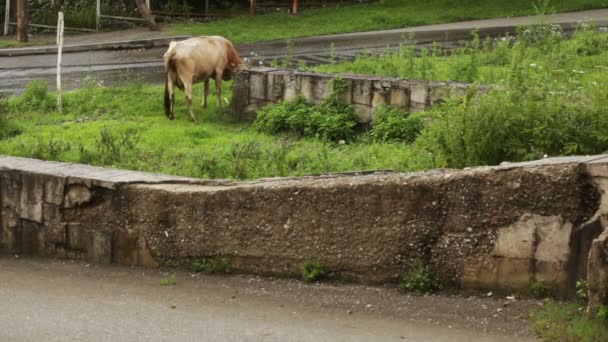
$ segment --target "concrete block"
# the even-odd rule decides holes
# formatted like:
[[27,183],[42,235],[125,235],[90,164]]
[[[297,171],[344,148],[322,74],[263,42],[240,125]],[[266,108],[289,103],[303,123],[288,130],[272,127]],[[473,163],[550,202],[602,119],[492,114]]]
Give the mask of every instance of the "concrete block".
[[370,106],[360,105],[356,104],[355,106],[354,104],[354,111],[355,121],[360,124],[367,124],[371,122],[372,120],[372,109]]
[[89,189],[85,186],[81,184],[73,184],[69,185],[66,191],[64,201],[64,206],[67,208],[73,208],[79,206],[88,202],[92,199],[92,195]]
[[0,252],[5,253],[10,253],[17,252],[17,248],[16,244],[17,238],[15,235],[19,221],[17,213],[13,209],[7,208],[0,208]]
[[52,223],[46,222],[43,227],[44,237],[45,243],[62,244],[66,244],[66,229],[67,223]]
[[430,105],[433,105],[445,102],[450,98],[451,92],[451,87],[447,83],[441,82],[434,82],[430,84]]
[[43,204],[43,217],[45,222],[49,222],[53,223],[60,222],[61,220],[61,207],[51,204],[45,204],[47,203]]
[[61,205],[63,201],[64,197],[64,190],[65,178],[61,177],[48,177],[45,182],[44,198],[44,202],[56,205]]
[[501,258],[497,258],[497,288],[504,289],[527,289],[532,282],[533,277],[532,272],[531,259],[523,259],[503,257]]
[[550,216],[548,217],[537,217],[536,221],[538,242],[534,257],[537,261],[552,262],[568,262],[570,255],[570,239],[573,227],[571,223],[563,221],[561,217],[557,216]]
[[496,287],[497,281],[497,263],[495,259],[491,257],[485,258],[473,258],[464,259],[463,266],[463,271],[461,281],[462,288],[485,289],[492,289]]
[[371,104],[373,108],[376,108],[390,104],[389,103],[389,98],[390,92],[386,91],[374,91],[373,94],[372,98],[372,102]]
[[19,253],[27,255],[36,255],[44,251],[44,240],[40,223],[27,220],[20,220],[20,233],[19,244],[20,246]]
[[534,276],[535,280],[543,283],[553,289],[557,290],[561,293],[566,293],[568,288],[568,276],[567,263],[563,262],[540,261],[536,260],[535,263],[535,272]]
[[112,260],[112,238],[111,234],[99,231],[91,231],[87,234],[86,257],[87,261],[95,263],[104,264],[110,264]]
[[353,103],[353,79],[344,78],[340,81],[343,82],[345,86],[343,91],[339,94],[338,99],[341,104],[344,104],[349,105]]
[[19,174],[7,172],[2,172],[0,175],[0,204],[2,207],[16,209],[18,205],[21,185],[21,178]]
[[317,104],[321,104],[325,102],[333,92],[333,79],[329,77],[318,77],[313,89],[313,103]]
[[301,85],[301,79],[299,75],[291,73],[284,75],[284,86],[283,101],[291,101],[298,97],[300,93]]
[[424,108],[424,109],[428,108],[429,102],[429,93],[428,84],[425,82],[419,81],[421,82],[411,82],[409,86],[410,88],[410,102],[412,107],[416,109]]
[[150,251],[144,238],[140,236],[138,243],[138,265],[145,267],[151,267],[155,268],[161,266],[158,262],[153,256]]
[[20,218],[26,219],[34,222],[41,223],[43,214],[42,208],[44,189],[44,181],[42,175],[24,173],[22,176],[20,193],[17,211]]
[[307,102],[314,103],[314,90],[316,86],[317,81],[315,76],[311,75],[301,75],[300,86],[300,91],[301,95],[305,98]]
[[409,93],[409,89],[407,88],[396,87],[391,89],[390,98],[390,105],[396,107],[404,109],[409,111],[410,104]]
[[509,258],[532,259],[534,255],[535,246],[535,241],[536,221],[532,215],[523,215],[519,221],[508,227],[500,228],[498,231],[498,235],[494,246],[493,255],[499,257]]
[[369,106],[371,105],[371,99],[372,93],[371,84],[372,84],[370,80],[362,79],[353,79],[353,86],[352,103],[359,104]]
[[231,106],[231,114],[239,120],[243,119],[241,115],[244,114],[245,107],[249,104],[249,74],[247,71],[243,71],[236,74],[235,79],[233,83],[233,94],[230,106]]
[[86,238],[84,228],[80,224],[74,223],[70,223],[66,226],[67,248],[75,250],[84,250],[86,247]]
[[250,99],[266,100],[267,78],[266,74],[258,72],[250,72],[249,79],[249,95]]
[[280,101],[283,99],[284,83],[284,77],[286,73],[285,71],[275,71],[267,74],[267,83],[268,81],[267,88],[268,86],[267,93],[267,100],[275,103]]
[[122,265],[134,266],[138,265],[138,236],[134,234],[130,234],[125,231],[115,231],[112,237],[112,252],[113,262]]

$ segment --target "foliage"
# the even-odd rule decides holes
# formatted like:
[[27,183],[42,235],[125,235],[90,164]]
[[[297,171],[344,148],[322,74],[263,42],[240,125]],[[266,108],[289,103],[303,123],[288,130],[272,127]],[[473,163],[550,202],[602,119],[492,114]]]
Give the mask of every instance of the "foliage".
[[588,299],[588,295],[589,289],[588,281],[583,279],[579,279],[576,283],[576,295],[577,299],[584,303],[587,303]]
[[349,106],[327,103],[323,105],[316,105],[308,104],[303,97],[298,97],[296,100],[267,106],[258,111],[256,120],[253,124],[253,128],[261,132],[272,134],[287,132],[303,137],[315,137],[323,140],[336,141],[341,139],[345,140],[349,139],[353,136],[356,123],[353,116],[353,109]]
[[[535,14],[536,11],[529,0],[498,1],[444,0],[410,1],[406,0],[386,0],[355,5],[328,4],[322,8],[310,9],[302,9],[296,18],[284,11],[254,16],[243,15],[224,20],[202,23],[185,22],[173,25],[171,32],[175,34],[197,35],[216,34],[228,37],[236,44],[267,40],[273,40],[347,32],[353,32],[410,27],[431,24],[498,17],[509,17]],[[607,0],[570,0],[568,1],[554,1],[552,5],[555,11],[561,12],[597,8],[605,8],[608,4]]]
[[544,283],[537,281],[530,285],[530,289],[529,290],[531,295],[535,298],[540,299],[545,298],[549,296],[549,290],[545,285]]
[[560,303],[551,301],[547,301],[539,308],[535,309],[530,312],[530,316],[535,330],[545,341],[579,341],[583,342],[608,341],[608,325],[598,319],[592,320],[586,318],[584,307],[580,307],[577,303]]
[[414,142],[417,137],[423,129],[424,125],[422,117],[418,115],[409,115],[398,108],[390,107],[380,107],[375,113],[374,124],[370,131],[370,135],[375,142],[401,142],[410,143]]
[[314,282],[323,279],[327,274],[325,269],[319,260],[313,259],[306,259],[299,266],[302,277],[304,281],[309,282]]
[[196,272],[201,272],[209,274],[226,273],[232,273],[232,262],[230,258],[224,257],[210,257],[197,261],[193,262],[191,265],[192,270]]
[[608,307],[604,305],[600,305],[597,315],[597,319],[607,327],[608,327]]
[[160,279],[160,285],[163,286],[168,286],[177,285],[177,279],[176,274],[171,274],[171,275],[164,277]]
[[429,267],[424,265],[420,263],[416,265],[407,272],[404,276],[401,282],[400,287],[407,291],[413,291],[426,294],[434,292],[440,288],[439,283],[435,277],[432,273]]
[[56,98],[48,92],[48,83],[45,81],[31,81],[27,86],[22,96],[9,99],[8,104],[9,112],[36,112],[43,113],[55,110],[56,106]]

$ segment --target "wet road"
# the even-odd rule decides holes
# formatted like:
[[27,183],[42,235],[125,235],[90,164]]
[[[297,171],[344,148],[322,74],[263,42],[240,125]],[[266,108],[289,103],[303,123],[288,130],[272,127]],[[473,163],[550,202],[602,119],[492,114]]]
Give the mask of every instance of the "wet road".
[[[493,19],[434,25],[392,30],[342,34],[296,39],[292,40],[291,54],[294,64],[302,62],[308,65],[327,63],[331,60],[330,45],[334,45],[335,60],[351,60],[363,51],[376,52],[395,47],[404,42],[410,35],[414,35],[418,48],[427,47],[438,41],[446,49],[457,47],[459,41],[468,40],[472,29],[477,28],[481,37],[497,37],[515,31],[517,25],[538,23],[538,17],[524,17]],[[163,83],[162,54],[166,48],[154,48],[145,50],[94,51],[67,53],[63,55],[63,84],[68,89],[80,86],[85,77],[89,76],[105,84],[125,84],[138,80],[149,83]],[[0,57],[0,92],[20,93],[28,82],[34,79],[48,80],[52,87],[55,83],[56,55],[32,55],[15,57]],[[272,41],[252,44],[242,44],[236,47],[241,55],[248,58],[253,66],[261,62],[267,65],[274,60],[282,61],[285,57],[287,49],[287,41]],[[576,26],[577,22],[586,18],[595,20],[600,26],[608,25],[608,9],[559,14],[546,17],[551,22],[561,24],[566,32],[571,32]],[[76,37],[77,43],[94,43],[97,36],[101,41],[113,38],[111,32]],[[136,38],[140,39],[150,35],[139,31]]]
[[[441,317],[452,310],[457,302],[466,299],[443,299],[452,309],[442,310],[437,298],[436,313],[421,308],[417,310],[417,305],[430,305],[427,298],[414,299],[408,307],[424,314],[419,320],[406,319],[408,312],[393,311],[397,306],[395,299],[412,300],[393,290],[349,285],[306,285],[294,280],[277,280],[246,276],[194,276],[186,272],[177,272],[178,284],[173,286],[160,286],[159,281],[163,274],[158,270],[121,267],[99,267],[80,263],[17,259],[2,257],[0,263],[0,341],[301,341],[514,341],[533,341],[534,339],[521,334],[522,324],[503,318],[495,326],[482,329],[459,326],[458,319],[464,324],[469,313],[464,307],[454,315],[454,322]],[[469,307],[492,306],[493,301],[484,298],[482,302],[469,302]],[[500,323],[509,333],[483,332],[489,328],[499,330]]]

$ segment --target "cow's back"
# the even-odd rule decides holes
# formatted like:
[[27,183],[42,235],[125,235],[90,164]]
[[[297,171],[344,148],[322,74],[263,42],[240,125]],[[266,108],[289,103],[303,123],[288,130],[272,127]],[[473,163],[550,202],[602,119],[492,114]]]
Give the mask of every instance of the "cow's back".
[[176,62],[179,69],[184,69],[193,73],[194,78],[199,79],[205,78],[211,76],[217,70],[224,70],[228,62],[227,57],[227,47],[232,45],[225,39],[218,36],[203,36],[192,38],[178,42],[173,47],[173,52],[172,57]]

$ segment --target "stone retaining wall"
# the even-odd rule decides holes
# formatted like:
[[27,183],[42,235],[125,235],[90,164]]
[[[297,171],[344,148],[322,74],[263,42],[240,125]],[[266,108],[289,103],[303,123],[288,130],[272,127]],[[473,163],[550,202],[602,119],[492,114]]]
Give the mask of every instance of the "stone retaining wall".
[[79,165],[0,156],[0,251],[5,253],[47,256],[126,265],[157,266],[189,265],[193,260],[221,255],[231,259],[238,272],[296,276],[298,263],[308,258],[318,258],[328,269],[332,278],[367,283],[397,282],[404,273],[418,264],[427,264],[445,287],[514,290],[526,290],[534,281],[541,281],[559,294],[572,292],[576,280],[588,275],[596,303],[606,302],[607,249],[605,227],[608,156],[548,159],[536,162],[454,171],[443,170],[409,174],[386,172],[269,179],[247,182],[209,181]]
[[[463,96],[471,84],[448,82],[436,82],[416,80],[408,80],[386,77],[346,74],[340,74],[346,85],[346,90],[341,97],[343,103],[354,105],[357,123],[368,124],[372,122],[375,110],[382,105],[389,105],[401,108],[408,111],[418,111],[425,110],[437,103],[444,101],[451,95]],[[256,111],[267,104],[292,100],[301,95],[311,103],[322,103],[333,92],[333,81],[338,75],[296,71],[296,70],[261,67],[241,72],[235,77],[231,110],[234,115],[242,119],[250,119],[254,117]]]

